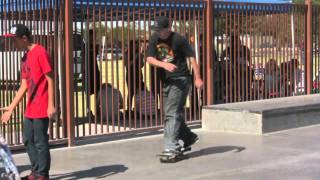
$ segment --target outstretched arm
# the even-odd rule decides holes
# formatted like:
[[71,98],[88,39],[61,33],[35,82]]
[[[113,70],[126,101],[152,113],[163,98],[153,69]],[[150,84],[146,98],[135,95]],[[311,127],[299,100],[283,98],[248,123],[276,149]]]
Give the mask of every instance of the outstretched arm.
[[198,89],[201,89],[203,87],[203,83],[200,73],[200,68],[197,62],[195,57],[190,57],[188,58],[191,63],[192,68],[194,73],[195,85]]
[[22,99],[25,95],[26,92],[28,88],[27,89],[27,84],[26,79],[22,79],[20,88],[19,89],[15,97],[12,102],[8,107],[4,108],[0,108],[0,111],[4,111],[4,113],[1,118],[2,123],[6,123],[5,124],[9,121],[14,110],[18,105]]

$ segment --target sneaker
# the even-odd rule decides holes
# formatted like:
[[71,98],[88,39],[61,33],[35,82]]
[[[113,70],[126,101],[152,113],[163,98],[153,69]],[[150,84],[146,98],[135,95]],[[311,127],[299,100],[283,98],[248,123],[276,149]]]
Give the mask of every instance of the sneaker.
[[161,155],[168,156],[173,156],[181,154],[181,151],[179,150],[171,150],[167,149],[161,153],[163,154]]
[[182,151],[187,151],[191,150],[191,146],[198,142],[199,142],[200,138],[196,135],[194,135],[194,137],[190,139],[190,141],[185,143],[183,148]]

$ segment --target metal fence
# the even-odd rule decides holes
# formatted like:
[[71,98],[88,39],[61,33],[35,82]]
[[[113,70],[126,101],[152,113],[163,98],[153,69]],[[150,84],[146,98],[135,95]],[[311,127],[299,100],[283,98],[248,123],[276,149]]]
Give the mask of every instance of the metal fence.
[[[73,29],[77,37],[74,48],[75,53],[75,103],[75,117],[76,137],[120,132],[146,128],[161,127],[164,121],[162,97],[161,91],[162,85],[157,76],[155,68],[151,67],[146,63],[145,55],[149,39],[152,34],[150,27],[154,22],[155,16],[168,16],[173,24],[173,30],[185,36],[196,49],[200,64],[204,66],[203,50],[204,20],[203,14],[204,4],[198,1],[176,1],[172,2],[160,1],[129,2],[125,1],[96,1],[92,3],[84,0],[74,2],[74,19]],[[192,88],[185,111],[185,117],[189,123],[200,118],[200,107],[196,91]],[[203,97],[201,93],[198,98]]]
[[274,4],[249,4],[216,2],[214,5],[214,14],[215,22],[214,26],[216,57],[214,60],[215,77],[215,88],[214,90],[216,103],[226,103],[292,96],[305,93],[305,87],[304,74],[305,62],[304,55],[305,51],[306,17],[306,5]]
[[[190,91],[185,109],[185,117],[188,123],[199,123],[201,119],[201,106],[205,105],[284,97],[311,93],[312,87],[315,94],[319,88],[319,42],[319,17],[319,6],[313,6],[310,2],[305,5],[232,3],[211,1],[183,0],[175,1],[157,0],[134,1],[76,0],[72,1],[56,0],[3,0],[0,4],[0,35],[8,32],[10,26],[17,23],[27,24],[33,31],[34,40],[47,48],[54,65],[56,90],[55,101],[59,111],[57,118],[51,121],[49,130],[52,143],[67,143],[72,146],[78,140],[93,136],[151,130],[162,128],[164,121],[163,106],[161,93],[162,85],[156,73],[156,69],[147,64],[145,57],[149,39],[153,33],[150,28],[157,16],[168,16],[173,24],[172,29],[184,36],[194,48],[205,84],[203,92],[198,93],[193,85]],[[11,40],[0,37],[0,106],[6,106],[11,102],[20,84],[20,59],[24,53],[13,48]],[[6,126],[2,126],[1,133],[11,145],[21,145],[22,118],[25,101],[15,112],[12,122]]]
[[319,37],[320,29],[320,15],[319,17],[320,7],[318,6],[313,6],[312,13],[313,17],[312,18],[311,25],[312,23],[312,36],[311,34],[312,40],[311,44],[312,50],[312,67],[313,75],[312,92],[315,93],[319,93],[320,87],[320,83],[319,85],[320,79],[319,80],[320,64],[320,45],[319,47],[320,39],[320,35]]

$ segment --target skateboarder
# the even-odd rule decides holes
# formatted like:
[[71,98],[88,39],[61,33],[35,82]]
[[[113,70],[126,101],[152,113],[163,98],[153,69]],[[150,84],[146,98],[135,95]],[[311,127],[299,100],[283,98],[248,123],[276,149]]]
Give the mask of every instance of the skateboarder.
[[53,73],[48,54],[45,49],[41,46],[32,42],[32,36],[30,31],[26,26],[19,24],[12,26],[10,33],[4,36],[13,38],[15,46],[19,49],[26,50],[26,53],[22,59],[21,64],[22,69],[21,72],[22,78],[20,87],[12,103],[8,107],[0,109],[4,113],[1,118],[2,123],[8,123],[15,108],[19,103],[27,91],[28,100],[25,112],[24,127],[23,132],[24,144],[30,159],[32,168],[29,176],[23,178],[21,179],[34,180],[45,180],[49,179],[49,175],[50,163],[51,161],[49,148],[48,135],[49,118],[53,117],[55,113],[54,100],[54,88]]
[[[147,54],[147,62],[153,66],[157,67],[158,78],[159,76],[163,84],[163,96],[164,104],[165,122],[164,133],[165,149],[162,155],[174,156],[183,152],[191,148],[192,145],[199,140],[198,136],[189,129],[185,123],[184,116],[184,106],[191,86],[192,78],[188,65],[189,60],[191,64],[194,72],[195,87],[202,88],[203,82],[200,76],[199,66],[198,66],[193,49],[186,39],[177,33],[171,31],[171,24],[168,18],[162,16],[156,18],[153,28],[155,32],[150,39]],[[183,145],[179,144],[179,140],[184,141]]]

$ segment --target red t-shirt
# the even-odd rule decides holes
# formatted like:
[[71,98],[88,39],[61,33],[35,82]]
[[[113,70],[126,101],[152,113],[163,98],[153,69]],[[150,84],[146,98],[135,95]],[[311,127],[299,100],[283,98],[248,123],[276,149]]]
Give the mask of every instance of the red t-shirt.
[[33,119],[38,118],[47,118],[48,116],[47,112],[48,106],[48,83],[45,75],[52,71],[52,66],[51,68],[49,57],[45,49],[41,45],[36,45],[33,49],[27,52],[22,59],[21,67],[22,67],[21,73],[22,79],[26,79],[27,83],[28,90],[27,95],[28,99],[27,100],[27,105],[25,115],[25,117]]

